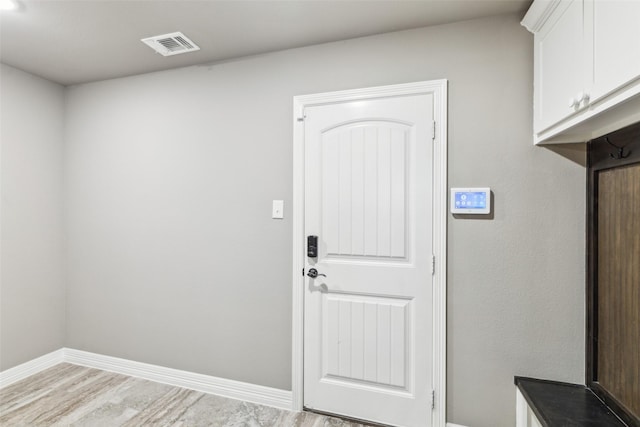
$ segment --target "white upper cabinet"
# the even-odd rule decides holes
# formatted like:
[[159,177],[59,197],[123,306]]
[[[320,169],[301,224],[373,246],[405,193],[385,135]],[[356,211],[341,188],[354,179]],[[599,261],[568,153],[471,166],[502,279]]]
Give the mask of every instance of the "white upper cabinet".
[[587,5],[593,8],[592,18],[594,23],[588,27],[593,28],[592,34],[586,34],[592,37],[593,51],[593,84],[591,90],[591,98],[595,101],[635,79],[640,75],[640,0],[612,1],[602,0],[598,1],[590,1]]
[[535,0],[522,22],[534,35],[534,143],[567,142],[584,142],[640,120],[640,0]]
[[585,85],[587,78],[584,74],[585,66],[587,62],[583,33],[584,21],[583,0],[572,0],[561,3],[553,12],[546,24],[536,36],[535,55],[536,101],[534,126],[537,131],[545,129],[562,119],[572,114],[584,105]]

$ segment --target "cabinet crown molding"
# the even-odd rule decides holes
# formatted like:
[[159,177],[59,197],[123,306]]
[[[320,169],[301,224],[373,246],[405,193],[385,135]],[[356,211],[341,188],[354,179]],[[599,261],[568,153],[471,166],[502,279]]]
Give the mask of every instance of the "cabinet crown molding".
[[560,4],[563,0],[535,0],[520,23],[529,31],[534,34],[538,32],[553,12]]

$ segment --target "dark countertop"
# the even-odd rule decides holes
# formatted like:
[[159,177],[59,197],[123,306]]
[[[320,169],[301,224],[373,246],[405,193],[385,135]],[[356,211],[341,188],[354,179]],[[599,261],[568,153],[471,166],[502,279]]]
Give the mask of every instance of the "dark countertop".
[[540,422],[545,427],[625,427],[626,425],[585,386],[516,376],[515,383]]

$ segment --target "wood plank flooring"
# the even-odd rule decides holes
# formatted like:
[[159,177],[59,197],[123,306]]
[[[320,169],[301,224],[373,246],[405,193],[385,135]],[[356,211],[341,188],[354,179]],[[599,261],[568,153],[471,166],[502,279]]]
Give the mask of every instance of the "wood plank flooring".
[[226,398],[127,376],[65,363],[61,363],[0,390],[0,426],[23,427],[56,426],[107,427],[116,426],[137,427],[141,426],[176,427],[198,426],[251,427],[282,426],[287,427],[364,427],[358,424],[339,419],[306,412],[298,413]]

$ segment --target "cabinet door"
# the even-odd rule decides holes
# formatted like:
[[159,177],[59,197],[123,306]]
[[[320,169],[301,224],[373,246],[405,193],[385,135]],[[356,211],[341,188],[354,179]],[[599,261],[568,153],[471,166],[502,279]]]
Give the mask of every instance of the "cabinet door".
[[519,389],[516,389],[516,427],[542,427],[536,416]]
[[565,0],[555,9],[543,28],[536,36],[535,43],[536,64],[535,75],[536,82],[535,95],[535,117],[534,126],[537,133],[569,116],[580,108],[584,106],[584,102],[572,103],[579,100],[583,93],[585,85],[585,49],[583,33],[584,29],[583,11],[583,0]]
[[595,101],[635,79],[640,78],[640,1],[619,0],[599,1],[589,0],[585,7],[593,8],[593,39],[593,61],[594,67],[591,100]]

